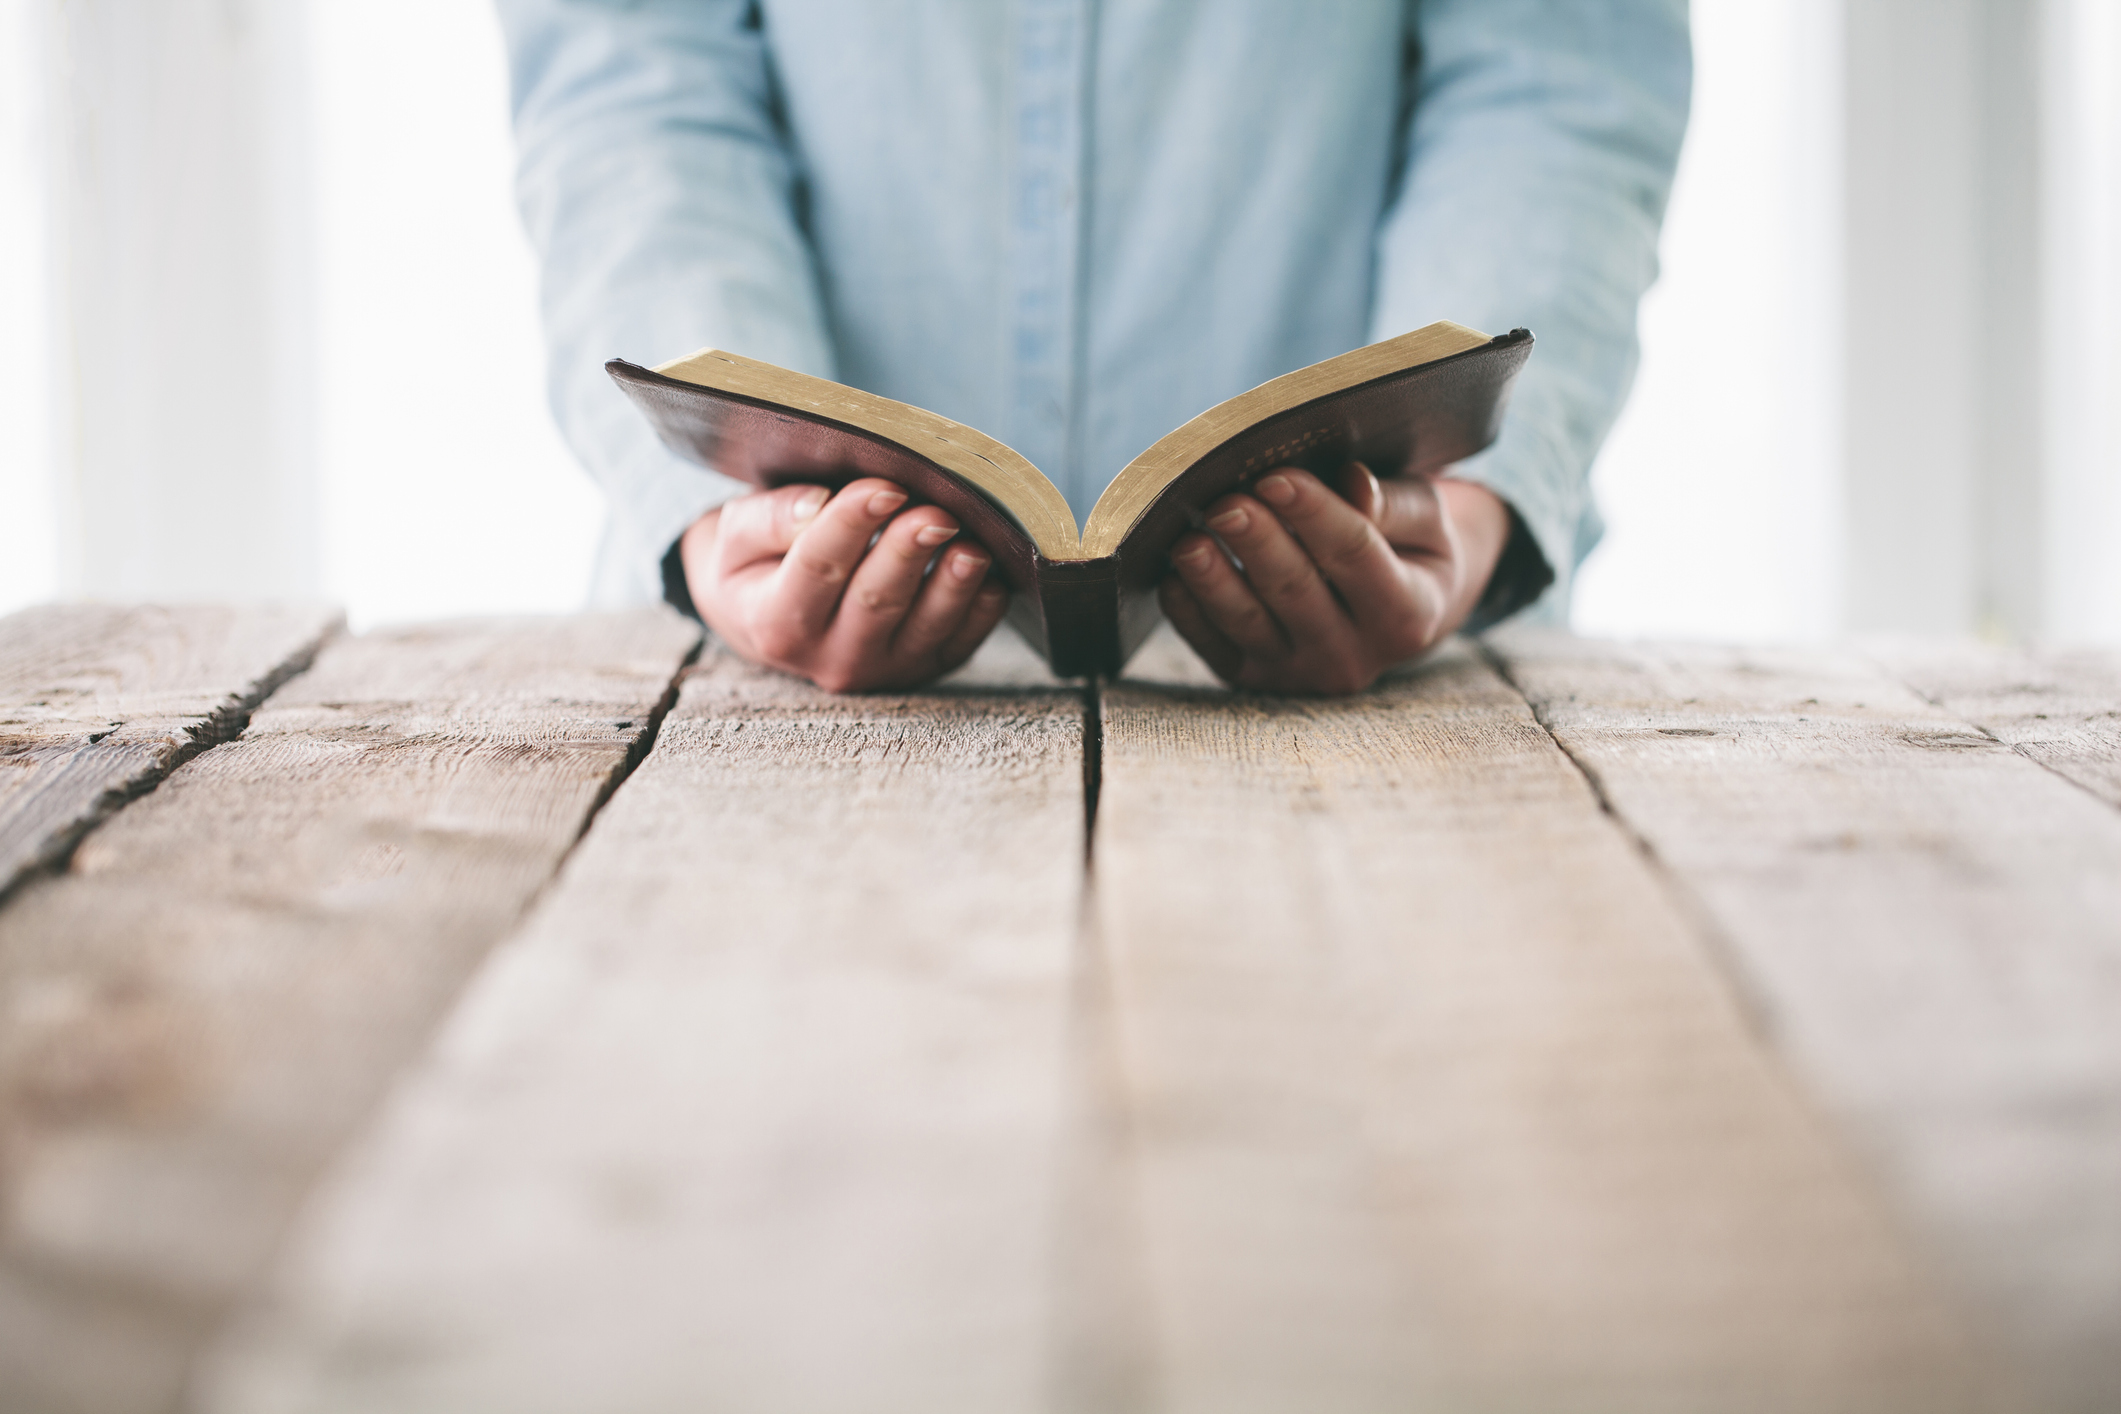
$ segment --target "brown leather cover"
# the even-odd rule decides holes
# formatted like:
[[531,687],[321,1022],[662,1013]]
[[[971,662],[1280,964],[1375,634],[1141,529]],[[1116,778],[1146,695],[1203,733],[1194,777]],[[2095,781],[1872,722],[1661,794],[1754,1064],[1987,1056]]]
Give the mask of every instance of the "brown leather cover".
[[1392,374],[1315,400],[1238,432],[1185,470],[1129,531],[1117,555],[1098,560],[1053,562],[1038,555],[1029,537],[1005,510],[920,454],[874,432],[660,375],[620,359],[607,363],[606,370],[647,416],[667,446],[692,460],[764,489],[799,481],[837,485],[864,475],[893,479],[919,499],[945,507],[996,559],[997,569],[1016,594],[1010,618],[1063,676],[1116,673],[1157,621],[1155,586],[1167,568],[1169,547],[1214,499],[1278,467],[1298,466],[1329,476],[1351,460],[1362,460],[1380,475],[1430,475],[1486,447],[1497,434],[1510,385],[1532,350],[1532,335],[1521,328],[1472,350]]

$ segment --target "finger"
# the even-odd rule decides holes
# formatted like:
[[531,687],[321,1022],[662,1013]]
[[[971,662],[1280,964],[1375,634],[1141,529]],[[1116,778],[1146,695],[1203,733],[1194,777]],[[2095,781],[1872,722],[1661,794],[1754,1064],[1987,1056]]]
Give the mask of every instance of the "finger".
[[989,582],[978,591],[963,622],[936,650],[936,670],[939,674],[951,671],[963,663],[995,629],[1006,613],[1010,597],[1005,585]]
[[1291,646],[1280,624],[1218,546],[1207,536],[1196,533],[1183,536],[1173,547],[1172,562],[1179,577],[1212,625],[1246,654],[1276,660],[1287,656]]
[[1420,555],[1439,556],[1449,554],[1452,548],[1449,528],[1435,482],[1427,477],[1407,477],[1383,484],[1383,506],[1377,521],[1384,538],[1398,551]]
[[[1336,651],[1354,643],[1355,627],[1347,609],[1336,600],[1312,554],[1280,519],[1251,497],[1233,496],[1211,507],[1207,524],[1240,558],[1253,591],[1282,626],[1293,647]],[[1263,479],[1256,489],[1271,496],[1287,492],[1283,505],[1309,519],[1328,509],[1361,535],[1375,535],[1375,529],[1348,505],[1304,472],[1277,472]],[[1212,618],[1219,619],[1214,602],[1203,600]],[[1390,556],[1381,539],[1376,544],[1381,555]],[[1298,477],[1304,484],[1301,496],[1295,487]]]
[[1458,576],[1461,547],[1446,506],[1442,486],[1434,478],[1409,476],[1380,484],[1376,520],[1396,559],[1411,571],[1400,576],[1405,595],[1397,601],[1399,614],[1376,613],[1361,622],[1388,657],[1402,658],[1434,645]]
[[958,534],[958,524],[940,508],[922,505],[894,517],[855,567],[827,635],[829,652],[850,654],[863,661],[888,657],[893,639],[922,590],[924,574],[939,549]]
[[[1403,569],[1380,527],[1347,500],[1335,494],[1306,472],[1291,470],[1264,477],[1255,489],[1301,546],[1314,568],[1339,594],[1344,615],[1363,630],[1400,629],[1411,609]],[[1391,495],[1370,478],[1370,486],[1357,485],[1366,497],[1376,489],[1389,514]],[[1287,619],[1279,602],[1269,596],[1269,606]]]
[[842,489],[799,531],[777,570],[771,596],[777,613],[790,622],[780,626],[805,638],[822,636],[835,614],[848,583],[878,529],[907,501],[906,493],[893,483],[877,478],[863,478]]
[[826,504],[831,494],[825,487],[795,485],[739,497],[721,507],[715,541],[716,558],[725,573],[753,563],[785,555],[800,533]]
[[1385,493],[1379,479],[1363,462],[1351,461],[1343,468],[1336,487],[1343,499],[1347,501],[1362,515],[1374,523],[1380,520],[1384,510]]
[[937,560],[934,569],[919,588],[918,596],[893,636],[890,649],[895,658],[925,659],[935,653],[963,622],[978,596],[992,558],[978,546],[968,544],[948,547]]
[[1167,619],[1217,676],[1227,682],[1234,682],[1245,658],[1242,650],[1211,623],[1184,582],[1175,576],[1167,576],[1159,586],[1159,600]]

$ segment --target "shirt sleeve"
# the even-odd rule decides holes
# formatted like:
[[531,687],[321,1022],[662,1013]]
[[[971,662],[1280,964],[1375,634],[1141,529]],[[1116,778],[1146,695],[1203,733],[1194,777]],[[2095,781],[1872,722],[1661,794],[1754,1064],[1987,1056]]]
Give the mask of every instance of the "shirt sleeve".
[[747,487],[689,463],[667,450],[602,369],[608,357],[653,364],[712,345],[827,378],[835,374],[814,259],[799,218],[801,176],[785,134],[757,8],[743,0],[497,0],[510,63],[519,207],[542,270],[541,305],[549,353],[549,396],[562,433],[606,493],[609,519],[600,581],[619,580],[652,595],[671,546],[693,520]]
[[1518,380],[1496,445],[1451,473],[1493,489],[1514,511],[1513,538],[1473,626],[1485,626],[1542,598],[1542,617],[1565,615],[1572,573],[1601,533],[1587,483],[1590,464],[1625,399],[1637,363],[1636,306],[1657,272],[1657,237],[1683,136],[1690,97],[1692,66],[1684,0],[1415,0],[1410,5],[1414,74],[1398,188],[1379,231],[1373,340],[1446,318],[1497,333],[1524,326],[1536,335],[1534,354]]

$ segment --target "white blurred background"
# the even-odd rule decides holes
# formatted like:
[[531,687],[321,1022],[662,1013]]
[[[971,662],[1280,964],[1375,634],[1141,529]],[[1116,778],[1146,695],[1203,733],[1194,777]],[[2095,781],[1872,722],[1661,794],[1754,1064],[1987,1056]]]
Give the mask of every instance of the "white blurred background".
[[[489,0],[0,0],[0,447],[0,612],[52,596],[222,598],[315,595],[346,605],[354,625],[464,613],[576,609],[583,599],[602,505],[547,413],[534,262],[513,210],[505,64]],[[256,272],[215,266],[213,213],[271,225],[282,262],[263,312],[240,301]],[[168,184],[143,199],[210,212],[200,224],[129,222],[128,185]],[[88,412],[130,427],[125,445],[96,445],[68,424]],[[260,505],[226,481],[304,483],[307,494]],[[230,141],[255,128],[281,128],[281,149],[228,154]],[[138,244],[88,264],[84,233]],[[129,388],[142,358],[190,365],[154,370],[155,390]],[[241,384],[260,369],[281,371],[270,398]],[[262,187],[281,210],[244,210],[235,198]],[[205,402],[214,416],[182,422],[170,402]],[[229,108],[228,91],[262,89],[250,111]],[[197,290],[237,300],[198,309]],[[183,535],[205,549],[157,551]],[[276,412],[277,434],[254,425]]]
[[[504,66],[486,0],[0,0],[0,612],[53,596],[220,598],[320,595],[346,604],[355,623],[471,612],[568,609],[582,598],[600,506],[545,413],[532,262],[512,212]],[[2027,641],[2121,641],[2121,0],[1694,0],[1697,103],[1665,234],[1665,277],[1646,302],[1638,389],[1595,473],[1610,534],[1579,580],[1577,626],[1598,633],[1802,640],[1883,629]]]

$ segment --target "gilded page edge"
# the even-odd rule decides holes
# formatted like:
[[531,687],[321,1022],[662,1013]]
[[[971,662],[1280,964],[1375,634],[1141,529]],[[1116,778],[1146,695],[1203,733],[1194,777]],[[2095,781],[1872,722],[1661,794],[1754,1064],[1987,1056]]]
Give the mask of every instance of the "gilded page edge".
[[990,436],[933,412],[831,381],[711,348],[654,367],[652,371],[673,379],[787,407],[876,433],[938,464],[972,485],[1017,518],[1045,560],[1084,559],[1072,510],[1054,484],[1021,454]]
[[1437,321],[1420,328],[1287,373],[1213,406],[1164,436],[1124,467],[1094,505],[1080,535],[1085,559],[1115,554],[1127,535],[1172,481],[1218,446],[1249,427],[1296,406],[1390,374],[1469,351],[1492,342],[1491,336],[1450,321]]

